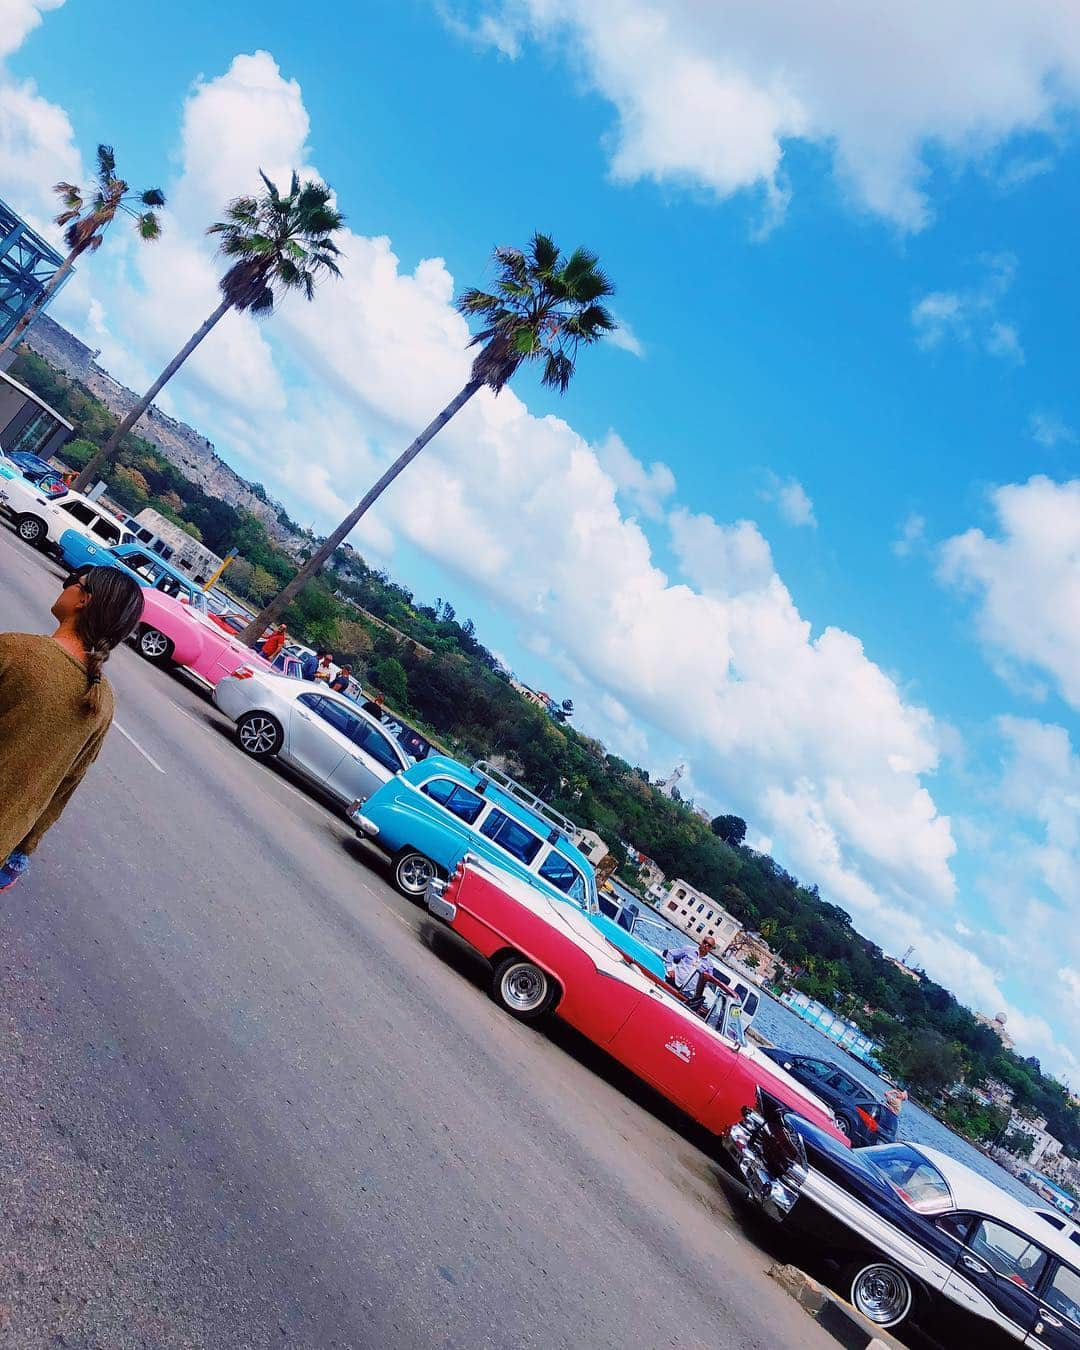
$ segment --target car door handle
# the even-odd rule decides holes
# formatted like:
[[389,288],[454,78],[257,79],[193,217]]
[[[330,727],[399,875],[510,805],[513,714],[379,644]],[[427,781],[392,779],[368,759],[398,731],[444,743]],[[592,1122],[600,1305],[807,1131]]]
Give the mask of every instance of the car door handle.
[[989,1268],[986,1264],[974,1257],[967,1254],[962,1254],[960,1259],[962,1264],[969,1270],[975,1273],[983,1275],[989,1274]]
[[1039,1317],[1039,1321],[1047,1325],[1056,1329],[1062,1328],[1063,1324],[1061,1320],[1044,1310],[1041,1310]]
[[312,715],[302,710],[297,709],[297,716],[302,719],[310,722],[315,720]]

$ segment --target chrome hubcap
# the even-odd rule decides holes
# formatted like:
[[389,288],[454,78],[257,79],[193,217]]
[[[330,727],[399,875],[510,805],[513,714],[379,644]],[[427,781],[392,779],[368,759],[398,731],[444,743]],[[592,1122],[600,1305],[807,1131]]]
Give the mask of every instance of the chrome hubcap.
[[38,538],[41,532],[41,526],[35,521],[24,521],[19,527],[18,532],[21,538],[26,542],[35,542]]
[[501,992],[507,1005],[520,1012],[532,1012],[543,1003],[548,988],[547,979],[543,972],[531,964],[512,965],[504,974],[501,983]]
[[276,739],[276,726],[266,717],[255,717],[244,721],[239,730],[239,737],[242,747],[251,754],[264,754],[273,749]]
[[911,1302],[911,1290],[907,1281],[901,1273],[888,1265],[872,1265],[860,1272],[856,1279],[852,1293],[853,1302],[860,1311],[877,1325],[890,1326],[901,1320],[908,1312]]
[[156,630],[145,631],[140,641],[141,649],[146,656],[153,657],[162,657],[168,649],[168,641],[165,636]]
[[428,882],[434,877],[434,865],[427,859],[414,853],[402,860],[398,868],[398,876],[402,887],[411,892],[419,893],[425,890]]

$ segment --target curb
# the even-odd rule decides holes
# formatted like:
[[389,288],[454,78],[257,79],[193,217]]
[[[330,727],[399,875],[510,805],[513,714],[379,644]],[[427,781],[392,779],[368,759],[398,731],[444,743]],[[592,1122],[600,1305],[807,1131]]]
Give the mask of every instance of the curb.
[[795,1265],[776,1263],[768,1271],[769,1276],[777,1283],[846,1350],[900,1350],[899,1343]]

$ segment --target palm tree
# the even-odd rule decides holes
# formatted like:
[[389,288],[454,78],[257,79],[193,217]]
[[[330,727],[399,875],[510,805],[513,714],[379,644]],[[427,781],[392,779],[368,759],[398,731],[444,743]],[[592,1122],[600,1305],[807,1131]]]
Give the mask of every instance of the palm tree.
[[309,301],[313,298],[317,279],[323,272],[340,275],[336,259],[341,253],[331,236],[343,225],[344,217],[331,203],[331,191],[323,182],[309,181],[302,184],[294,170],[288,194],[282,196],[273,182],[260,170],[266,190],[261,196],[239,196],[228,205],[225,220],[210,225],[206,233],[219,236],[219,253],[235,260],[218,283],[223,299],[124,418],[110,438],[79,474],[74,487],[82,492],[90,484],[164,386],[229,309],[264,317],[273,311],[277,295],[301,290]]
[[614,287],[598,265],[598,256],[580,247],[564,259],[551,237],[536,233],[526,251],[506,246],[494,250],[497,278],[492,293],[468,288],[455,302],[460,313],[480,318],[483,326],[468,345],[479,348],[464,386],[381,476],[337,528],[320,545],[287,585],[256,617],[241,636],[245,642],[254,643],[317,572],[387,488],[431,440],[484,385],[498,394],[522,364],[541,363],[543,384],[564,392],[572,379],[579,346],[594,344],[617,325],[600,301],[613,294]]
[[161,190],[154,188],[135,194],[130,192],[128,183],[116,177],[116,165],[113,147],[98,144],[94,191],[88,205],[79,186],[65,182],[56,183],[53,190],[61,197],[63,209],[54,219],[58,226],[67,226],[64,239],[69,251],[63,262],[22,317],[0,344],[0,353],[16,346],[22,335],[72,268],[82,254],[96,251],[103,241],[105,232],[119,211],[132,218],[141,239],[150,243],[160,236],[160,224],[155,209],[165,205],[165,197]]

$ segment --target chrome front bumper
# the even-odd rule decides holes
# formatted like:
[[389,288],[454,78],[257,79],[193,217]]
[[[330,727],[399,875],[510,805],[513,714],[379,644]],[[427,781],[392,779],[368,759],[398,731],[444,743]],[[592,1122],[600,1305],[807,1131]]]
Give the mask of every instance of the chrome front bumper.
[[448,923],[452,923],[457,914],[457,906],[443,898],[447,883],[437,878],[432,878],[427,884],[424,897],[427,908],[437,917]]
[[762,1137],[768,1126],[759,1113],[746,1111],[741,1121],[729,1127],[722,1137],[723,1146],[745,1183],[749,1198],[773,1221],[782,1222],[791,1211],[799,1197],[808,1174],[807,1166],[800,1162],[793,1162],[777,1174],[766,1164],[762,1147]]

